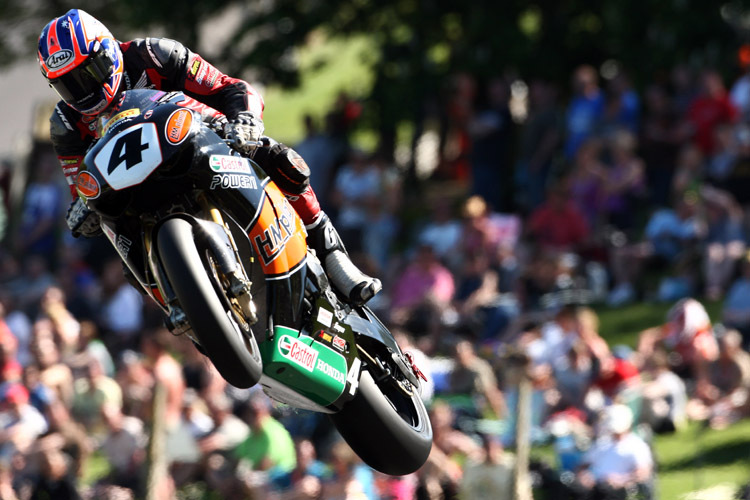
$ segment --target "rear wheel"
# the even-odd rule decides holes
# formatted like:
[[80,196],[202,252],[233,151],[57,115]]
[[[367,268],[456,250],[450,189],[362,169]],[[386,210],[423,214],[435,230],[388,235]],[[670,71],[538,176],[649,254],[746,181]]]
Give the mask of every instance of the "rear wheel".
[[330,416],[340,434],[365,463],[374,469],[389,475],[404,475],[414,472],[424,464],[430,452],[432,444],[432,429],[424,404],[415,390],[412,395],[408,396],[391,382],[376,383],[368,371],[363,371],[360,378],[358,391],[354,399],[345,405],[343,409]]
[[262,363],[257,343],[249,329],[244,333],[227,300],[218,284],[215,269],[206,269],[212,266],[212,259],[208,255],[203,260],[197,247],[191,224],[183,219],[174,218],[166,221],[158,231],[157,238],[159,254],[163,267],[196,337],[202,349],[226,381],[239,388],[251,387],[259,381],[262,371]]

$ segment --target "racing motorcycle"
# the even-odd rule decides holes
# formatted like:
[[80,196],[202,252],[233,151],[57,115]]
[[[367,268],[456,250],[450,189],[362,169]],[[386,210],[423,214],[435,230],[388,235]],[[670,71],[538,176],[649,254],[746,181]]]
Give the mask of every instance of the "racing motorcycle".
[[294,407],[328,414],[341,435],[366,464],[386,474],[401,475],[413,472],[425,462],[432,445],[432,428],[419,393],[421,372],[369,308],[350,305],[332,287],[318,259],[307,246],[305,227],[285,196],[256,163],[232,150],[198,112],[186,107],[190,98],[179,92],[132,90],[125,92],[116,109],[98,122],[99,139],[87,153],[76,179],[76,189],[87,207],[100,215],[102,229],[124,263],[132,280],[162,308],[167,325],[174,333],[186,335],[230,384],[243,389],[259,383],[270,398]]

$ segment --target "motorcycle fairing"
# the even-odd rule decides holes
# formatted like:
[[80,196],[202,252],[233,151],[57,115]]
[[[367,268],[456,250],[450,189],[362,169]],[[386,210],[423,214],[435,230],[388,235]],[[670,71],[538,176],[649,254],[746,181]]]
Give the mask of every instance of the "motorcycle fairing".
[[266,196],[262,198],[257,217],[249,231],[249,236],[255,253],[258,257],[267,279],[279,279],[284,278],[295,271],[303,262],[307,254],[306,231],[301,220],[277,186],[271,182],[265,185]]

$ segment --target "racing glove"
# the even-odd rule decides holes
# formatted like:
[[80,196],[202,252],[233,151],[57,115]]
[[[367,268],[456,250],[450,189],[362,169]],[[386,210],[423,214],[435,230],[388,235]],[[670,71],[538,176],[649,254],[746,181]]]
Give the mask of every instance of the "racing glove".
[[249,111],[242,111],[235,118],[228,121],[224,127],[224,137],[228,144],[236,150],[243,154],[248,154],[258,146],[258,140],[263,136],[264,126],[262,120]]
[[77,238],[82,235],[85,237],[93,237],[102,234],[99,215],[87,207],[81,198],[77,198],[71,203],[66,215],[66,222],[74,237]]

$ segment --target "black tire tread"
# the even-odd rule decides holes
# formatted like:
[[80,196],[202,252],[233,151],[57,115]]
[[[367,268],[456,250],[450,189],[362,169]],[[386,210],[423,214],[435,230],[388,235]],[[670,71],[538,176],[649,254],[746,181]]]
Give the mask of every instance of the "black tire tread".
[[229,318],[206,272],[195,243],[191,224],[184,219],[174,218],[166,221],[159,230],[157,236],[158,251],[162,264],[170,282],[200,344],[219,372],[229,383],[239,388],[247,388],[256,384],[261,377],[262,366],[257,345],[254,339],[250,340],[255,355],[250,353]]
[[332,421],[343,438],[365,463],[374,469],[389,475],[404,475],[414,472],[424,464],[430,452],[432,444],[432,429],[425,407],[417,394],[412,396],[412,402],[418,414],[419,424],[415,427],[403,420],[390,404],[374,381],[369,372],[363,371],[360,378],[358,391],[354,399],[346,404],[341,411],[331,416]]

